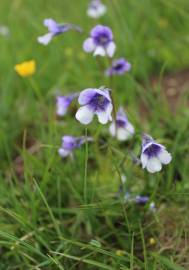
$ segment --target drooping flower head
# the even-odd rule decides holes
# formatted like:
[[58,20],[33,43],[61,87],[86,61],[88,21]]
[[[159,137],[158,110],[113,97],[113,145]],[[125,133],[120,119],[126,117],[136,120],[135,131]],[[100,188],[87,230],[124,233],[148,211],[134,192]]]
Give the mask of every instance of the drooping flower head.
[[111,115],[113,107],[109,92],[109,89],[104,89],[100,88],[100,89],[93,88],[89,88],[82,91],[79,96],[78,101],[80,105],[83,105],[78,110],[76,114],[76,119],[83,124],[86,125],[92,122],[94,115],[96,114],[98,118],[98,120],[101,124],[105,124],[109,121],[112,121],[112,117]]
[[129,71],[130,71],[131,67],[131,65],[128,61],[123,58],[119,58],[121,59],[114,60],[111,67],[106,70],[105,73],[108,76],[117,75],[115,74],[119,75],[122,75]]
[[72,155],[74,149],[78,148],[87,141],[92,141],[92,138],[90,137],[86,137],[82,136],[80,137],[76,137],[68,135],[66,135],[62,137],[62,144],[61,148],[59,148],[58,152],[61,157],[64,158],[68,156]]
[[87,15],[92,18],[98,18],[102,16],[106,13],[107,9],[105,5],[103,4],[102,3],[100,0],[91,0],[88,7],[87,11]]
[[72,94],[64,96],[57,96],[56,99],[56,114],[59,116],[64,116],[67,112],[68,109],[72,102],[78,95],[79,94],[75,93],[73,94]]
[[118,113],[117,111],[116,119],[116,123],[114,122],[111,124],[109,129],[110,133],[112,136],[117,138],[118,140],[123,141],[127,140],[132,137],[135,131],[133,125],[129,122],[127,117],[122,107],[120,107]]
[[106,56],[113,57],[116,47],[116,46],[113,40],[113,35],[112,31],[109,27],[101,25],[97,25],[92,29],[90,33],[90,37],[86,39],[83,45],[83,48],[86,53],[94,52],[94,56],[100,55],[101,56]]
[[38,42],[44,45],[47,45],[52,39],[54,37],[68,31],[72,29],[80,32],[82,31],[81,28],[73,24],[66,23],[64,24],[60,24],[58,23],[54,20],[50,18],[49,19],[45,19],[43,23],[44,23],[44,27],[45,25],[48,29],[48,33],[42,36],[38,37]]
[[31,76],[35,73],[36,69],[36,64],[35,60],[29,60],[31,61],[26,61],[19,64],[15,65],[15,71],[22,77],[27,77]]
[[156,141],[150,136],[146,134],[144,134],[142,142],[142,146],[141,161],[143,169],[145,168],[151,173],[159,172],[162,168],[162,164],[166,164],[170,163],[172,159],[171,155],[166,149],[163,145],[156,143]]

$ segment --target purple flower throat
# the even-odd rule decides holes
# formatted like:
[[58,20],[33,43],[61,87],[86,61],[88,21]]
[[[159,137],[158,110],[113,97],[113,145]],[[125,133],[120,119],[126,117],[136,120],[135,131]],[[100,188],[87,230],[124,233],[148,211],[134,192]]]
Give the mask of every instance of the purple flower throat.
[[109,103],[109,100],[107,98],[100,94],[96,93],[92,99],[91,100],[89,104],[90,107],[95,111],[104,111]]
[[116,119],[116,126],[119,128],[124,128],[126,124],[126,123],[125,119],[118,118],[120,119]]
[[145,149],[144,154],[146,154],[149,158],[157,156],[157,154],[161,151],[161,147],[159,145],[153,144],[151,145]]

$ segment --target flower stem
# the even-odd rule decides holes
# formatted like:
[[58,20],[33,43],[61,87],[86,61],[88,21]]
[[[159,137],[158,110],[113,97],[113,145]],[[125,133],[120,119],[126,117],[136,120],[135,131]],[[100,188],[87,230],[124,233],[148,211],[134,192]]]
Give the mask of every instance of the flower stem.
[[87,204],[87,178],[88,162],[88,146],[87,133],[87,129],[86,127],[85,134],[85,139],[86,137],[85,144],[85,164],[84,179],[84,203]]

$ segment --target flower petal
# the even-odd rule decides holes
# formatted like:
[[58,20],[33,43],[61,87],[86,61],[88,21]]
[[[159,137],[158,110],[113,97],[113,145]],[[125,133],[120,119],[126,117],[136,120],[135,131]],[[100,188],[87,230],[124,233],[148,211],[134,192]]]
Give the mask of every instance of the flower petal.
[[59,155],[64,158],[68,156],[69,154],[70,156],[71,151],[66,150],[62,148],[61,147],[58,151]]
[[159,172],[162,168],[161,162],[160,162],[158,158],[154,157],[149,159],[148,160],[146,167],[148,171],[148,172],[152,173]]
[[77,120],[81,123],[85,125],[89,124],[93,119],[94,114],[93,113],[88,107],[89,106],[81,106],[83,107],[79,108],[77,112],[75,117],[76,117]]
[[49,32],[56,32],[58,27],[58,25],[55,20],[54,20],[50,18],[46,19],[44,21],[44,26],[46,26],[48,28]]
[[146,166],[148,162],[148,158],[147,155],[143,154],[142,154],[140,158],[141,160],[143,170]]
[[133,126],[129,121],[126,126],[126,129],[130,135],[131,136],[134,134],[135,130]]
[[53,34],[52,33],[48,33],[44,35],[37,38],[37,39],[40,44],[46,45],[50,42],[53,37]]
[[95,45],[92,38],[89,38],[85,40],[83,44],[83,47],[84,51],[88,53],[94,51],[95,49]]
[[105,111],[100,111],[102,112],[98,112],[96,113],[99,121],[101,124],[107,124],[108,120],[109,120],[109,116],[107,112]]
[[109,57],[113,57],[114,53],[115,53],[116,47],[115,43],[113,41],[111,42],[110,43],[107,48],[106,50],[107,54]]
[[124,141],[130,138],[131,136],[131,135],[127,130],[127,129],[122,128],[118,128],[117,131],[117,139],[121,141]]
[[110,125],[109,130],[110,134],[114,137],[116,134],[116,127],[114,122]]
[[100,55],[101,56],[105,56],[106,54],[106,53],[105,49],[101,46],[97,46],[94,52],[94,56]]
[[96,93],[96,89],[89,88],[84,90],[80,93],[78,100],[78,101],[80,105],[84,105],[88,104],[93,97]]
[[111,114],[113,107],[111,103],[110,103],[105,111],[96,112],[98,119],[101,124],[105,124],[109,121],[112,121],[112,118]]
[[172,156],[171,155],[167,150],[163,149],[158,155],[158,157],[161,162],[161,163],[166,164],[170,163],[172,159]]

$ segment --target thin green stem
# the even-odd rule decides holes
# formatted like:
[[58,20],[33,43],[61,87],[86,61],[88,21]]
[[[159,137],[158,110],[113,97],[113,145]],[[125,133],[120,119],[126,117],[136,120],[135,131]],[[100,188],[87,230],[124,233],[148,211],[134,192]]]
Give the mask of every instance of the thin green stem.
[[84,201],[86,205],[87,203],[87,178],[88,162],[88,146],[87,133],[87,129],[86,127],[85,134],[86,139],[85,137],[86,141],[85,142],[85,164],[84,179]]

